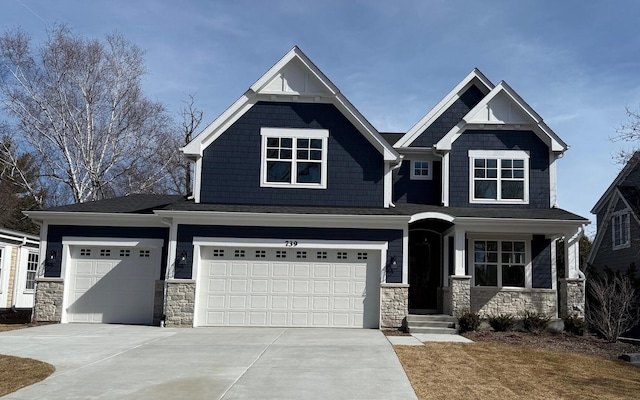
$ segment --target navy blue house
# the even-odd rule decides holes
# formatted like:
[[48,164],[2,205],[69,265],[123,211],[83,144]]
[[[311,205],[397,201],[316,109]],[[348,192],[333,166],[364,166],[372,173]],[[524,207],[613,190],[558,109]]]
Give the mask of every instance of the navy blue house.
[[[291,326],[374,328],[403,326],[410,314],[445,314],[455,316],[471,310],[485,315],[534,311],[553,316],[584,313],[584,281],[578,269],[577,242],[581,226],[589,221],[556,207],[556,162],[569,147],[544,123],[541,117],[504,82],[494,85],[476,68],[406,133],[379,133],[297,46],[293,48],[181,151],[195,165],[193,196],[136,195],[27,213],[41,225],[41,269],[37,284],[34,318],[40,321],[160,324],[195,326]],[[556,240],[565,238],[566,276],[556,276]]]

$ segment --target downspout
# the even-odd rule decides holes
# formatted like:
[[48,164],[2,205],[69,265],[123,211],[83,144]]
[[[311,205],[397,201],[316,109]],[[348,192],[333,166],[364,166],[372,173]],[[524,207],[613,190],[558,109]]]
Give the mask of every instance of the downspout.
[[396,207],[393,201],[394,184],[393,179],[393,171],[401,167],[404,157],[405,156],[401,154],[399,160],[395,165],[390,168],[389,173],[391,173],[391,194],[389,202],[389,206],[394,208]]

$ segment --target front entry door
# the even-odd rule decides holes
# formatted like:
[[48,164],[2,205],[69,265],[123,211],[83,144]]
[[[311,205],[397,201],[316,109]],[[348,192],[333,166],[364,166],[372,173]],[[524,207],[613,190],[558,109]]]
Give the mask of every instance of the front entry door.
[[441,238],[440,234],[427,230],[414,230],[409,232],[409,254],[410,258],[409,263],[409,308],[416,310],[433,310],[437,309],[437,303],[438,289],[440,282],[441,258]]

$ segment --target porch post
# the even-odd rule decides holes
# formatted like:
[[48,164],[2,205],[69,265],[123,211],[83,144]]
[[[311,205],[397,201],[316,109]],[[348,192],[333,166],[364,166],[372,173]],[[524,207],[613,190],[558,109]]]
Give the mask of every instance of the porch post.
[[564,237],[565,247],[565,278],[559,280],[560,300],[560,316],[575,316],[585,318],[585,279],[579,268],[579,245],[581,230],[577,229],[576,231],[570,231],[566,232]]
[[466,255],[466,231],[457,227],[454,233],[454,275],[449,277],[449,297],[448,301],[449,305],[449,314],[457,317],[466,312],[470,311],[471,307],[470,290],[471,276],[466,275],[465,271]]

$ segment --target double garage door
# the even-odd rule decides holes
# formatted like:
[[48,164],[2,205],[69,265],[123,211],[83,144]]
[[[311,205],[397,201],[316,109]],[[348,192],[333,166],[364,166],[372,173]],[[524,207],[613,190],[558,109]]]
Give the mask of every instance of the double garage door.
[[160,256],[158,249],[148,248],[116,246],[70,246],[71,260],[67,263],[70,270],[65,305],[67,322],[121,323],[132,324],[151,324],[153,317],[155,282],[160,277]]
[[195,326],[258,326],[378,328],[379,319],[380,250],[296,248],[277,248],[201,246],[197,286]]

